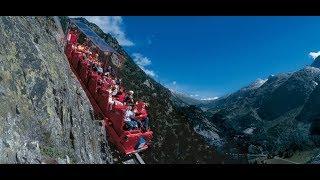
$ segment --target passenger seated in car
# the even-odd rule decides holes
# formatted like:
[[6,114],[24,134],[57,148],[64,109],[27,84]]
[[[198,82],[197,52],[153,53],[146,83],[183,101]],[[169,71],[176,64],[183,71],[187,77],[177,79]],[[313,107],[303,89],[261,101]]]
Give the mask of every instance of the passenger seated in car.
[[116,85],[120,85],[119,86],[121,85],[122,79],[120,79],[116,78],[115,81]]
[[116,96],[117,100],[123,103],[124,103],[124,100],[126,95],[124,91],[124,89],[122,86]]
[[109,92],[108,95],[109,93],[108,102],[109,106],[109,110],[113,110],[113,105],[114,107],[115,103],[112,97],[111,92],[112,92],[110,88],[108,91]]
[[77,51],[78,43],[74,43],[76,44],[71,44],[71,47],[72,51]]
[[93,55],[92,54],[92,53],[89,49],[89,47],[84,45],[84,47],[85,47],[83,51],[84,51],[84,52],[87,56],[88,58]]
[[102,70],[101,66],[97,65],[97,71],[99,75],[102,75],[103,73],[103,68]]
[[110,75],[109,73],[105,73],[105,74],[107,77],[106,76],[106,81],[109,86],[112,86],[113,82],[113,80]]
[[99,79],[99,83],[102,84],[106,84],[107,82],[107,77],[104,73],[103,76]]
[[113,77],[116,77],[116,73],[115,69],[111,68],[111,72],[110,72]]
[[115,84],[112,86],[112,96],[116,96],[118,94],[119,90],[119,86]]
[[112,94],[112,90],[114,89],[109,89],[109,95],[108,102],[110,105],[110,110],[113,110],[113,108],[115,105],[118,106],[123,106],[123,103],[113,98]]
[[111,70],[112,68],[109,64],[109,66],[104,68],[104,72],[106,73],[110,73],[111,75]]
[[127,94],[124,100],[125,104],[131,106],[133,106],[134,105],[134,101],[133,96],[134,93],[131,89]]
[[88,46],[89,48],[90,44],[90,39],[89,41],[88,37],[84,37],[83,41],[83,45]]
[[89,55],[90,60],[97,64],[99,64],[99,60],[98,59],[99,55],[96,53],[91,53],[93,54]]
[[77,51],[81,52],[85,52],[85,47],[81,44],[79,44],[76,48]]
[[149,120],[148,115],[146,110],[146,106],[145,103],[141,102],[137,102],[134,110],[135,116],[135,117],[138,121],[137,120],[138,124],[138,125],[143,131],[147,131],[149,128]]
[[125,130],[132,130],[138,128],[138,125],[136,119],[135,121],[134,112],[132,110],[132,106],[128,106],[125,113],[125,120],[124,118],[125,126]]
[[96,72],[98,71],[97,65],[93,62],[91,61],[89,61],[89,63],[93,71]]

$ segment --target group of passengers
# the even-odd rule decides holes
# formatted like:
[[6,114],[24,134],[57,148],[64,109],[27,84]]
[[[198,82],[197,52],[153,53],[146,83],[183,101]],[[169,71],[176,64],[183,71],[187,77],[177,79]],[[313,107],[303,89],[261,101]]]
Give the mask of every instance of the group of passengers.
[[125,120],[126,128],[129,130],[140,128],[144,131],[146,131],[149,129],[148,122],[149,124],[149,119],[145,108],[145,104],[144,103],[139,106],[139,102],[137,102],[135,107],[133,111],[132,108],[133,107],[129,105],[126,110],[125,115]]
[[93,71],[97,72],[103,78],[99,79],[99,84],[104,85],[107,87],[109,94],[108,101],[110,109],[111,110],[115,109],[120,106],[127,106],[124,119],[125,125],[125,129],[128,130],[140,129],[143,131],[149,131],[149,120],[148,115],[146,109],[146,103],[138,101],[135,104],[133,96],[134,92],[131,90],[126,92],[122,85],[122,79],[117,78],[114,69],[110,66],[102,66],[102,64],[99,60],[99,56],[98,51],[96,47],[92,46],[87,38],[85,38],[83,43],[78,43],[79,33],[76,29],[71,29],[68,34],[67,39],[68,44],[71,44],[72,50],[82,53],[82,60],[88,60],[89,64]]

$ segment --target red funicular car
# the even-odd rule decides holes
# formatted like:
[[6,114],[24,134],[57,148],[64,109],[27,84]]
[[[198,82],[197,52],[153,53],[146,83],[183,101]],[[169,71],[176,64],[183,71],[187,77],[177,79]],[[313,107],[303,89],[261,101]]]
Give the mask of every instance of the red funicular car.
[[[115,144],[119,151],[126,155],[138,152],[147,149],[151,142],[154,133],[150,130],[144,131],[140,129],[131,130],[129,131],[124,129],[124,119],[127,106],[113,106],[111,110],[109,102],[109,96],[108,85],[99,83],[103,76],[93,71],[88,63],[83,60],[85,59],[74,51],[70,43],[65,47],[65,52],[73,70],[81,83],[93,107],[95,112],[101,114],[104,120],[106,131],[108,135],[108,140],[114,144]],[[74,33],[71,29],[76,29],[79,34],[76,35],[73,34],[72,37],[79,37],[80,34],[90,40],[90,43],[99,49],[99,54],[109,54],[111,58],[99,58],[103,65],[111,64],[116,68],[121,68],[124,58],[112,48],[102,39],[88,26],[80,19],[75,19],[71,18],[67,37],[70,37],[70,33]],[[78,43],[73,38],[73,43]]]

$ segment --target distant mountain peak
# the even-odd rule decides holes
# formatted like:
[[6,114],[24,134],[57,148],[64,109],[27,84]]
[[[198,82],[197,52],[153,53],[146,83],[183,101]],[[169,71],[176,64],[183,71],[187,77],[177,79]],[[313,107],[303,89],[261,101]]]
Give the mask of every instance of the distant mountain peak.
[[243,90],[247,90],[256,89],[262,86],[268,79],[263,79],[259,78],[254,81],[254,82],[247,86],[241,89]]
[[310,65],[313,67],[320,68],[320,56],[316,57],[318,58],[315,58],[314,62]]
[[[174,100],[174,102],[180,106],[191,105],[196,105],[201,103],[202,101],[193,97],[190,95],[186,93],[177,91],[175,90],[170,89],[171,92],[173,96]],[[181,102],[182,100],[182,104]]]
[[309,55],[312,59],[317,59],[315,58],[319,57],[320,53],[320,51],[316,52],[310,52]]

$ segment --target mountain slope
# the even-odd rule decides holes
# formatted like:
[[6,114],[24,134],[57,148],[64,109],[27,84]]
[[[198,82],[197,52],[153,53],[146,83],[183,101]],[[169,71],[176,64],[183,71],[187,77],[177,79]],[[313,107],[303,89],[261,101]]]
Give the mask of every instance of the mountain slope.
[[267,119],[272,119],[276,118],[282,114],[292,109],[297,108],[303,105],[311,92],[315,89],[315,83],[319,81],[320,70],[318,68],[308,67],[297,72],[293,73],[289,79],[275,90],[268,99],[264,101],[260,109],[259,110],[259,114],[262,118]]
[[319,111],[320,105],[320,87],[317,82],[314,84],[318,86],[313,90],[305,104],[300,113],[298,117],[297,115],[297,120],[304,122],[314,122],[312,121],[316,119],[316,117],[320,117],[320,109]]
[[205,102],[202,101],[197,99],[195,99],[186,94],[178,92],[171,91],[172,95],[172,98],[171,98],[175,105],[180,106],[197,105],[199,105]]
[[112,158],[111,153],[107,144],[103,139],[101,128],[94,119],[89,101],[77,80],[70,70],[62,46],[58,43],[59,35],[52,17],[0,17],[0,118],[0,163],[112,163]]
[[319,100],[319,95],[320,69],[313,67],[307,67],[293,73],[284,73],[269,77],[267,81],[255,88],[243,88],[236,92],[214,102],[208,112],[211,113],[208,117],[212,124],[218,128],[223,130],[226,138],[232,139],[239,135],[247,138],[243,148],[249,150],[249,146],[255,146],[270,154],[291,154],[295,151],[300,150],[304,150],[317,147],[319,143],[318,137],[310,136],[310,127],[314,121],[320,115],[318,110]]
[[[141,155],[147,163],[214,163],[218,162],[215,158],[214,152],[198,134],[194,132],[193,128],[187,123],[187,121],[171,100],[172,95],[170,91],[145,74],[143,70],[136,65],[133,60],[111,35],[105,33],[96,25],[82,18],[82,21],[89,25],[94,31],[119,53],[125,56],[126,60],[124,66],[120,71],[120,76],[123,80],[126,89],[135,91],[135,100],[140,99],[150,104],[149,110],[150,120],[150,125],[154,133],[154,137],[152,147]],[[62,23],[66,21],[66,17],[62,17]]]

